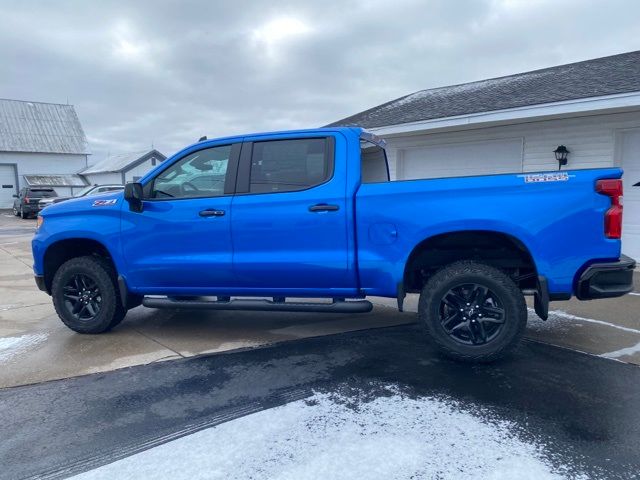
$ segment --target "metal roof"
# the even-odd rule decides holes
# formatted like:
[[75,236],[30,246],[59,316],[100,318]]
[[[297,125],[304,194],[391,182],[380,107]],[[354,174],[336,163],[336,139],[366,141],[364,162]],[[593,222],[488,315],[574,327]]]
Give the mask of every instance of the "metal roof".
[[71,174],[42,174],[40,175],[22,175],[29,186],[46,186],[57,187],[55,186],[64,187],[82,187],[88,184],[79,175]]
[[335,122],[328,126],[353,125],[371,128],[414,122],[556,102],[640,91],[640,50],[627,53],[532,71],[513,75],[457,85],[424,90],[399,98]]
[[65,105],[4,99],[0,99],[0,151],[79,154],[89,154],[88,142],[73,105]]
[[167,157],[161,153],[157,149],[149,150],[135,152],[121,153],[112,155],[108,155],[105,159],[83,170],[79,173],[83,175],[89,174],[115,172],[120,172],[125,171],[139,163],[143,162],[149,158],[154,157],[160,161],[164,161]]

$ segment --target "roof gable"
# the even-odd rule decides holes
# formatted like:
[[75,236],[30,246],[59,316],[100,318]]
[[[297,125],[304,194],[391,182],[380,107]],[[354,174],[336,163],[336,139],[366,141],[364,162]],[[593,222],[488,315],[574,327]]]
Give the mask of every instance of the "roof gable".
[[100,173],[119,172],[126,171],[143,162],[150,158],[154,157],[160,161],[164,161],[167,157],[155,149],[149,151],[145,150],[146,151],[129,152],[109,155],[103,160],[79,172],[83,175]]
[[4,99],[0,99],[0,151],[52,153],[81,154],[89,154],[88,142],[73,105],[65,105]]
[[391,101],[330,124],[330,126],[343,125],[357,125],[367,128],[372,128],[492,111],[585,98],[619,94],[640,91],[640,51],[627,53],[475,82],[420,91]]

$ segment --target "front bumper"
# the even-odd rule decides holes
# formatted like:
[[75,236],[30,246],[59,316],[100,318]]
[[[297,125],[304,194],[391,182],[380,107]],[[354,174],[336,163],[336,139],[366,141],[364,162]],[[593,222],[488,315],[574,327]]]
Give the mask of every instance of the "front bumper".
[[633,259],[625,255],[621,255],[620,259],[615,262],[598,263],[590,265],[582,274],[578,281],[576,295],[578,299],[583,300],[617,297],[627,294],[633,290],[633,274],[636,263]]

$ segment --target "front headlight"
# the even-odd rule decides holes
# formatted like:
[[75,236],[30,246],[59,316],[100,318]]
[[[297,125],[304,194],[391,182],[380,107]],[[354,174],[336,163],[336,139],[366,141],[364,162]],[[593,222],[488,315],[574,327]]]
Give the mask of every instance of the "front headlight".
[[38,215],[37,217],[36,230],[37,232],[42,225],[43,225],[44,219],[41,215]]

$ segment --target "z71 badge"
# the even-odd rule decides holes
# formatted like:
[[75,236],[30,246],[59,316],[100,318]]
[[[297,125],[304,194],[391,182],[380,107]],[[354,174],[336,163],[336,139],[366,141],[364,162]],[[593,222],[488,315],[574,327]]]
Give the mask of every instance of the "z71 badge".
[[117,203],[117,199],[110,199],[108,200],[95,200],[92,205],[93,207],[114,205]]

